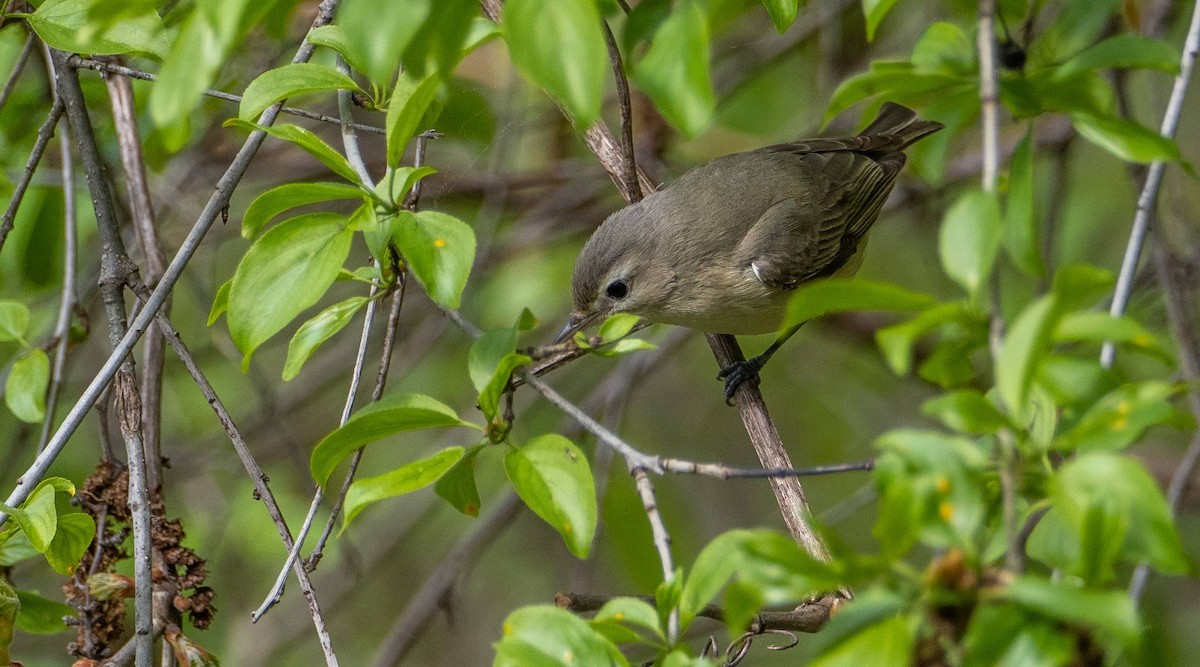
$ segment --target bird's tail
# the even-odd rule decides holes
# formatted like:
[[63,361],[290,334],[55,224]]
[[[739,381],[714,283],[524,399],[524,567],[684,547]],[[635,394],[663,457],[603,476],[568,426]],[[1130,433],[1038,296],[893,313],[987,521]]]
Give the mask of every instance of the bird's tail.
[[915,112],[905,106],[887,101],[881,108],[876,118],[859,133],[859,137],[876,137],[887,138],[883,145],[871,147],[878,150],[899,151],[921,139],[942,129],[945,125],[935,121],[919,120]]

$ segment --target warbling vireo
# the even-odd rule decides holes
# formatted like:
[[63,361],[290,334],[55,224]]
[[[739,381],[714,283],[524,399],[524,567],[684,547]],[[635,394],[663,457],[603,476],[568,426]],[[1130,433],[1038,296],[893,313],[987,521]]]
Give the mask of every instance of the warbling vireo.
[[[724,156],[688,171],[666,188],[611,215],[594,233],[578,257],[572,280],[574,310],[556,343],[614,313],[633,313],[653,322],[680,325],[712,333],[761,334],[779,330],[794,288],[809,281],[857,270],[865,239],[907,158],[902,151],[914,142],[943,128],[941,123],[918,120],[913,110],[886,102],[875,120],[856,137],[810,139]],[[739,383],[755,377],[765,362],[798,327],[782,333],[762,355],[724,369],[718,377],[725,379],[727,402]]]

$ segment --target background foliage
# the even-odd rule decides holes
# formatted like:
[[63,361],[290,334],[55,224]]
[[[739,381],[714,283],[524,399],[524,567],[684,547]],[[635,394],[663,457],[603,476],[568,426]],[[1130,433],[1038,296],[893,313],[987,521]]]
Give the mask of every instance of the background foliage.
[[[160,232],[172,255],[245,134],[275,101],[337,116],[336,90],[354,91],[356,120],[384,131],[359,137],[370,181],[344,157],[336,124],[282,117],[173,293],[171,317],[235,417],[293,527],[306,512],[315,481],[337,489],[349,453],[370,443],[334,538],[313,578],[343,664],[369,664],[395,644],[395,622],[427,575],[512,485],[531,506],[468,555],[471,562],[406,658],[414,664],[480,664],[500,648],[500,664],[531,664],[529,650],[605,655],[610,639],[649,638],[632,655],[651,657],[666,614],[624,599],[589,625],[543,607],[560,591],[652,595],[663,578],[642,507],[624,469],[574,433],[553,406],[521,389],[509,424],[501,392],[524,347],[546,342],[569,307],[569,272],[583,238],[623,201],[577,133],[599,118],[620,125],[601,17],[610,22],[632,86],[637,161],[659,183],[715,156],[800,137],[853,132],[884,100],[901,101],[949,128],[920,146],[872,237],[858,282],[811,290],[791,315],[830,314],[805,327],[764,372],[763,389],[797,466],[877,458],[877,470],[804,480],[809,499],[837,558],[823,566],[776,533],[741,529],[780,526],[766,482],[674,476],[654,480],[685,582],[658,594],[680,602],[684,623],[713,598],[735,619],[849,582],[860,595],[826,630],[779,654],[755,648],[753,664],[908,662],[1054,664],[1110,658],[1133,664],[1184,664],[1195,651],[1196,600],[1194,490],[1173,521],[1161,492],[1196,429],[1188,411],[1187,345],[1195,346],[1195,310],[1167,313],[1164,284],[1194,303],[1198,191],[1187,160],[1196,158],[1197,105],[1185,104],[1176,144],[1156,132],[1190,23],[1182,2],[999,1],[1001,173],[996,193],[983,186],[975,3],[697,0],[614,2],[507,0],[499,29],[469,1],[344,2],[334,23],[309,35],[318,48],[311,64],[285,64],[318,10],[310,3],[221,0],[173,3],[48,0],[11,11],[0,32],[0,71],[13,71],[30,30],[55,49],[121,56],[124,63],[159,74],[158,82],[133,81]],[[245,620],[265,596],[286,552],[203,397],[169,353],[163,388],[164,503],[206,565],[219,614],[208,631],[183,630],[227,664],[316,663],[321,654],[294,582],[279,606],[254,625]],[[590,355],[553,374],[553,382],[644,451],[683,459],[757,466],[733,409],[725,409],[702,338],[656,327],[639,335],[662,347],[616,358]],[[10,487],[33,456],[41,431],[65,245],[59,157],[48,152],[0,253],[0,353],[7,361],[0,482]],[[89,418],[40,488],[8,525],[0,563],[23,598],[12,657],[33,665],[63,661],[62,583],[92,534],[66,498],[95,470],[105,425]],[[386,398],[338,427],[370,281],[391,282],[402,265],[409,275]],[[80,205],[79,312],[62,400],[70,404],[106,357],[93,210]],[[1155,246],[1138,279],[1128,319],[1105,316],[1146,162],[1170,161],[1156,219]],[[36,51],[0,112],[6,201],[50,107],[50,87]],[[115,175],[119,158],[103,82],[80,71],[102,152]],[[1041,511],[1020,577],[1004,553],[1013,530]],[[1156,571],[1138,614],[1123,592],[1134,565],[1146,560]],[[438,309],[456,308],[489,333],[473,344]],[[1185,277],[1156,283],[1152,253],[1170,255]],[[721,625],[699,618],[686,638],[692,652]],[[1104,339],[1122,343],[1112,372],[1095,361]],[[428,127],[445,135],[428,141],[417,170],[412,139]],[[206,87],[242,93],[240,104],[200,97]],[[420,207],[406,211],[405,196],[421,182]],[[70,185],[88,202],[82,176]],[[871,292],[890,282],[904,292]],[[743,339],[756,352],[769,340]]]

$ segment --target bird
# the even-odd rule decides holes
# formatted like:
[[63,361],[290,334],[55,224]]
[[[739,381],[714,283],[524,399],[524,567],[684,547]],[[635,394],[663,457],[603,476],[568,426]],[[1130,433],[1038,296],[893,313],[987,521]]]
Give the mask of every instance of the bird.
[[[580,251],[572,276],[573,311],[554,342],[559,343],[616,313],[631,313],[651,322],[683,326],[705,332],[738,335],[773,333],[781,329],[790,297],[801,284],[836,275],[852,275],[861,263],[867,236],[906,161],[904,150],[917,141],[944,128],[940,122],[919,119],[913,110],[889,101],[881,106],[876,118],[855,137],[806,139],[723,156],[687,171],[668,186],[610,215],[595,231]],[[800,326],[783,331],[764,353],[721,369],[726,402],[730,403],[739,384],[756,378],[764,364]]]

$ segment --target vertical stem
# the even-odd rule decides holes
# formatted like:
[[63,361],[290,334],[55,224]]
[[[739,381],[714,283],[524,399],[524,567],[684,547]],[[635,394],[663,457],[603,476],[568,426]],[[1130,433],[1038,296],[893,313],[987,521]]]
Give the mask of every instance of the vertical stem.
[[[75,70],[67,65],[65,53],[49,49],[48,60],[52,63],[58,92],[74,134],[91,195],[102,247],[99,285],[106,312],[110,343],[117,350],[127,331],[123,286],[137,274],[137,267],[128,256],[122,239],[103,164]],[[153,621],[151,563],[152,536],[145,456],[141,434],[141,403],[132,361],[126,357],[116,372],[113,386],[119,425],[126,447],[128,479],[128,501],[134,540],[135,605],[134,625],[137,667],[151,667],[153,646]]]

